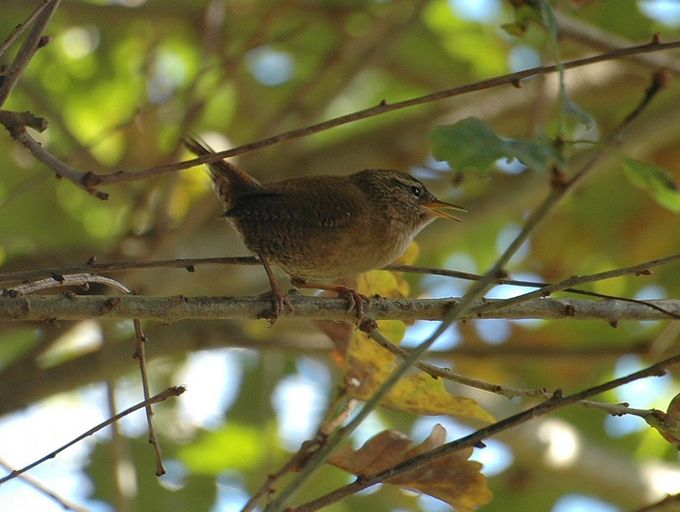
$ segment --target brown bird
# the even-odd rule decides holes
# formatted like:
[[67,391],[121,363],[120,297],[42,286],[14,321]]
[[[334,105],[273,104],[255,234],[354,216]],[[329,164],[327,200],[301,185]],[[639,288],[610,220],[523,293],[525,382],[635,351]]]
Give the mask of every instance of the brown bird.
[[[309,280],[336,280],[385,266],[401,255],[416,235],[437,217],[459,220],[445,209],[465,211],[462,207],[439,200],[418,180],[401,171],[384,169],[367,169],[348,176],[320,176],[296,177],[273,183],[261,183],[242,170],[223,160],[208,164],[214,188],[225,209],[224,215],[239,233],[245,246],[259,257],[270,281],[273,309],[270,319],[273,324],[285,307],[292,310],[288,297],[281,291],[271,268],[272,263],[291,276],[294,285],[331,290],[347,295],[352,305],[356,305],[359,316],[363,315],[361,301],[366,299],[350,288],[306,282]],[[194,139],[186,139],[185,146],[198,156],[214,153],[211,148]]]

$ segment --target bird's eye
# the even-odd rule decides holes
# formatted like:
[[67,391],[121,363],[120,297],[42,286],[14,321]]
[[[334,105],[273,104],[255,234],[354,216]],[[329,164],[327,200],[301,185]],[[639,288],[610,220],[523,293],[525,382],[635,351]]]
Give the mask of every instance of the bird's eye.
[[420,197],[422,194],[422,188],[417,186],[412,186],[411,189],[412,194],[416,197]]

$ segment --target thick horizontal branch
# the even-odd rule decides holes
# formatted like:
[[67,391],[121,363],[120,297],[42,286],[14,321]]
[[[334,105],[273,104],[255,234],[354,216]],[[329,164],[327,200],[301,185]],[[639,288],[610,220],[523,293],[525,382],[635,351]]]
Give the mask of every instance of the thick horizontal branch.
[[[261,318],[270,316],[271,301],[268,295],[257,297],[196,297],[176,296],[166,297],[144,296],[78,296],[68,295],[0,297],[0,321],[55,320],[116,319],[137,318],[170,322],[188,319],[208,319]],[[475,310],[491,303],[501,303],[501,300],[485,300],[465,315],[465,319],[558,319],[562,318],[581,319],[598,319],[613,323],[622,320],[671,320],[670,314],[680,315],[680,299],[651,300],[646,303],[634,303],[612,299],[597,300],[541,298],[514,304],[486,313],[476,313]],[[373,319],[428,320],[442,320],[457,301],[453,299],[381,299],[375,298],[365,308],[366,316]],[[309,297],[292,293],[290,298],[295,311],[284,316],[313,319],[356,321],[353,313],[349,312],[347,300],[340,298]]]

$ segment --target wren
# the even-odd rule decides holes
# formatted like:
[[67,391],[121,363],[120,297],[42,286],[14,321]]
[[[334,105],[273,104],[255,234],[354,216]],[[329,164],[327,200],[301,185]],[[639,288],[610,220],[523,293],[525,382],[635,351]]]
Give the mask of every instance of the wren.
[[[439,200],[418,180],[401,171],[385,169],[368,169],[346,176],[320,176],[296,177],[273,183],[261,183],[244,171],[223,160],[208,164],[214,188],[225,209],[224,216],[231,222],[247,248],[257,254],[267,274],[271,287],[273,311],[269,321],[274,322],[285,307],[293,311],[287,295],[280,289],[271,267],[275,265],[291,276],[294,285],[333,290],[349,295],[350,302],[357,305],[358,315],[363,315],[361,304],[362,296],[347,287],[305,283],[309,280],[336,280],[385,266],[401,255],[416,235],[437,217],[460,221],[446,209],[465,211],[462,207]],[[212,149],[194,139],[186,139],[185,144],[190,151],[199,156],[213,153]]]

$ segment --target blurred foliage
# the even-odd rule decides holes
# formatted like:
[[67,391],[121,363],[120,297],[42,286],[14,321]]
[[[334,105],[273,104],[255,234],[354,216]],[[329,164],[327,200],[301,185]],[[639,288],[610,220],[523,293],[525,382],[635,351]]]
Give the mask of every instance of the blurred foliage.
[[[46,148],[78,170],[102,173],[141,169],[190,157],[179,143],[182,135],[198,133],[219,149],[246,143],[381,103],[397,101],[551,61],[553,40],[563,61],[648,41],[659,31],[663,40],[680,39],[680,28],[647,16],[637,0],[564,0],[551,2],[559,35],[544,27],[541,15],[526,5],[516,12],[508,2],[488,0],[488,11],[471,17],[468,2],[450,0],[330,1],[199,0],[95,1],[64,0],[48,29],[53,40],[38,52],[4,108],[30,111],[49,120],[49,130],[37,135]],[[674,79],[680,72],[677,50],[618,60],[566,71],[562,96],[556,74],[386,114],[240,156],[237,162],[263,182],[307,174],[345,174],[369,166],[411,170],[440,197],[464,205],[469,212],[459,225],[437,221],[418,237],[417,263],[483,273],[507,245],[529,211],[549,193],[553,163],[568,176],[579,170],[585,159],[640,100],[652,74],[663,64]],[[89,496],[123,510],[214,510],[231,497],[242,502],[287,460],[303,439],[286,431],[280,395],[300,382],[314,382],[311,421],[318,421],[344,381],[342,360],[315,324],[285,319],[268,329],[265,322],[183,322],[169,326],[147,324],[153,389],[177,383],[196,351],[229,347],[219,355],[232,364],[229,376],[202,374],[211,391],[187,395],[154,408],[170,475],[159,481],[153,474],[152,454],[139,431],[123,431],[119,453],[101,438],[79,470],[92,482]],[[82,264],[93,254],[101,261],[247,255],[231,228],[225,225],[202,169],[106,188],[111,198],[105,203],[60,180],[4,133],[0,138],[0,272]],[[629,265],[679,252],[677,183],[680,178],[680,88],[673,79],[629,130],[615,155],[555,211],[508,266],[510,274],[548,281]],[[500,436],[511,457],[510,465],[486,479],[494,497],[481,511],[548,510],[569,493],[589,495],[628,510],[661,496],[648,467],[679,471],[677,450],[640,419],[631,430],[615,430],[603,412],[570,408],[550,416],[577,441],[577,456],[564,462],[551,460],[553,423],[537,420]],[[457,341],[433,353],[431,359],[460,373],[514,387],[578,390],[614,377],[630,361],[640,366],[678,350],[678,329],[673,323],[562,321],[469,321],[445,334]],[[130,328],[103,324],[97,343],[76,347],[68,361],[45,358],[53,344],[73,340],[74,325],[4,324],[0,333],[0,387],[13,401],[0,400],[0,412],[7,414],[62,392],[78,393],[85,384],[108,382],[122,393],[135,373]],[[136,271],[115,275],[128,286],[148,295],[239,295],[265,292],[267,283],[261,268],[200,266],[192,273],[171,269]],[[677,440],[677,368],[669,378],[639,394],[627,388],[604,398],[668,412],[649,420],[665,437]],[[680,297],[678,265],[658,268],[652,275],[624,277],[594,284],[593,291],[629,297]],[[334,511],[435,510],[434,503],[387,485],[328,507]],[[458,296],[470,285],[440,276],[377,277],[372,286],[391,286],[410,296]],[[418,444],[425,439],[419,415],[382,408],[353,440],[355,449],[380,430],[396,429]],[[509,400],[438,381],[447,396],[468,396],[499,420],[535,403],[529,400]],[[337,468],[324,467],[295,499],[303,503],[354,478]],[[26,18],[39,1],[0,0],[0,39]],[[192,419],[184,409],[200,401],[214,402],[213,423]],[[421,322],[413,326],[393,325],[387,332],[396,339],[424,339]],[[448,441],[477,425],[448,421]],[[135,484],[116,494],[121,468]],[[131,403],[142,397],[136,384]],[[487,172],[466,173],[466,166]],[[516,157],[523,165],[499,157]]]

